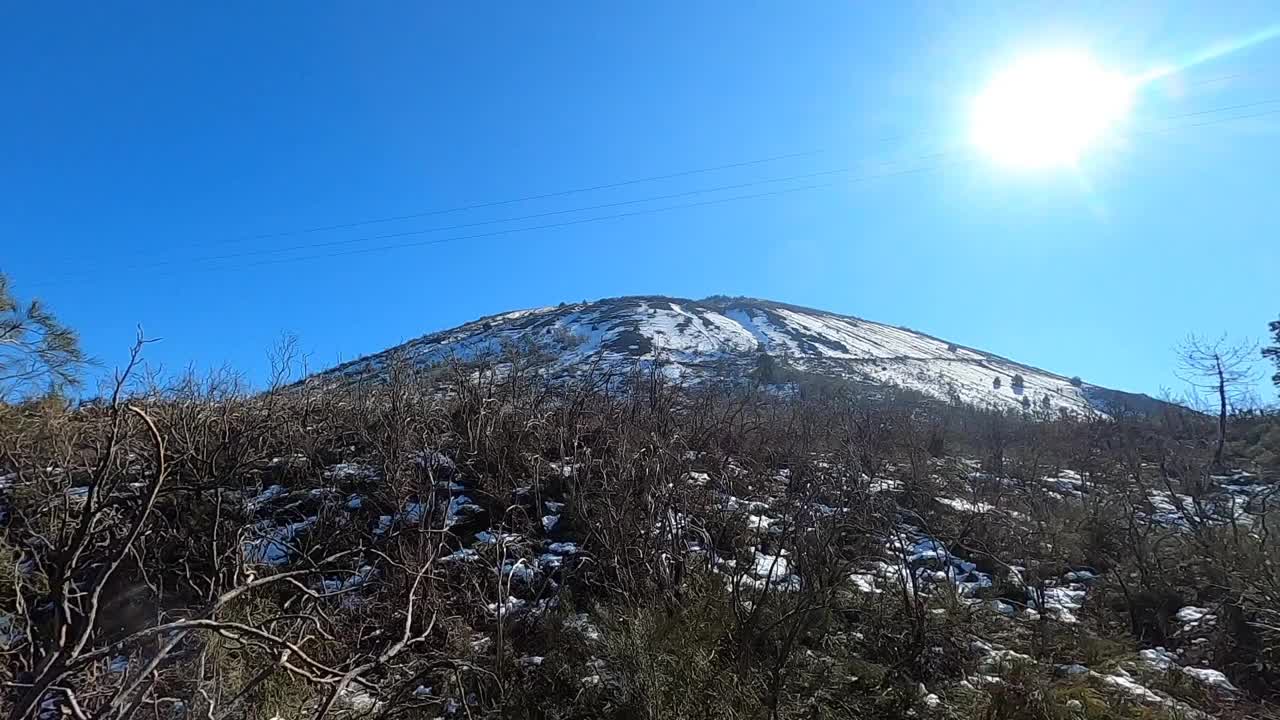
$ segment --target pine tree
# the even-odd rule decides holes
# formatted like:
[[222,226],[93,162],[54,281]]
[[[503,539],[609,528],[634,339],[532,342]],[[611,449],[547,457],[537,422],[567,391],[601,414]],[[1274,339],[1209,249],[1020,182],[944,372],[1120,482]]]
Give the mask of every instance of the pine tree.
[[1276,367],[1276,372],[1272,377],[1272,382],[1280,389],[1280,319],[1269,323],[1269,329],[1272,334],[1274,344],[1263,348],[1262,355],[1272,361]]
[[765,384],[773,384],[778,382],[780,373],[777,361],[774,357],[764,352],[759,352],[756,358],[756,365],[753,375],[758,382]]
[[46,393],[56,393],[79,384],[79,373],[88,360],[80,348],[77,334],[63,324],[37,299],[23,304],[12,294],[7,278],[0,273],[0,402],[14,402]]

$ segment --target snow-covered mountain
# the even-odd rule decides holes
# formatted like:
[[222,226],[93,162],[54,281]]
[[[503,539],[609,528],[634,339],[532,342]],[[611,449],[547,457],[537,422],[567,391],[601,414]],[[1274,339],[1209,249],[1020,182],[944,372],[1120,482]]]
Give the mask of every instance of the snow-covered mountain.
[[822,311],[758,299],[717,297],[693,300],[654,296],[634,296],[503,313],[430,335],[337,367],[321,375],[327,379],[363,379],[378,374],[392,357],[401,355],[423,365],[456,359],[466,361],[498,354],[513,345],[533,345],[548,356],[543,372],[568,376],[595,368],[623,369],[641,361],[659,361],[670,376],[692,382],[725,377],[744,377],[765,365],[874,384],[909,388],[943,400],[955,398],[980,405],[1061,409],[1077,413],[1107,412],[1118,403],[1144,410],[1157,403],[1152,398],[1103,388],[907,329]]

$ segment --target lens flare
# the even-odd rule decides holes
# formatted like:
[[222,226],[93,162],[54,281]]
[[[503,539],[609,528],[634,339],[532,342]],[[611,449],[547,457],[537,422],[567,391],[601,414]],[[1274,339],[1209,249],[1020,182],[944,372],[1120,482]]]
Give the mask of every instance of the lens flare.
[[1085,53],[1055,52],[1035,55],[1023,59],[995,77],[975,101],[972,116],[971,137],[975,145],[997,162],[1015,167],[1036,168],[1072,166],[1116,124],[1125,117],[1131,105],[1134,83],[1122,75],[1107,71]]

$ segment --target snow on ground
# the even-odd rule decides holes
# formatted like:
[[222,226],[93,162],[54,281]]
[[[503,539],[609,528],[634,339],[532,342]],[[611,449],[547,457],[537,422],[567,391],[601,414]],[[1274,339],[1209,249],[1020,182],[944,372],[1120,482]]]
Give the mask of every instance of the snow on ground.
[[471,548],[461,548],[441,558],[442,562],[456,563],[457,562],[475,562],[482,559],[478,552]]
[[[1081,583],[1070,583],[1064,586],[1047,587],[1044,591],[1044,607],[1038,609],[1042,612],[1046,612],[1063,622],[1076,622],[1074,612],[1080,610],[1086,597],[1087,591]],[[1033,590],[1028,589],[1027,594],[1030,602],[1035,602],[1037,595]]]
[[[1141,669],[1131,664],[1129,669],[1120,665],[1103,674],[1077,663],[1056,666],[1056,673],[1065,676],[1085,676],[1123,693],[1140,702],[1168,707],[1183,716],[1198,717],[1203,716],[1183,703],[1151,690],[1129,671]],[[976,686],[1001,682],[1000,673],[1009,665],[1021,663],[1035,664],[1030,656],[1010,650],[998,648],[983,640],[977,639],[970,642],[970,651],[979,658],[979,671],[987,674],[969,681]],[[1235,689],[1220,671],[1204,668],[1179,667],[1175,656],[1161,647],[1140,651],[1138,665],[1150,671],[1163,672],[1177,669],[1200,682],[1229,691]]]
[[352,683],[343,688],[342,692],[337,697],[336,704],[349,709],[360,715],[370,714],[382,707],[383,703],[376,698],[369,690]]
[[1054,489],[1061,494],[1078,497],[1083,495],[1083,490],[1084,482],[1079,473],[1069,470],[1064,470],[1059,472],[1057,476],[1051,477],[1046,477],[1043,482]]
[[379,474],[377,469],[369,465],[358,463],[338,463],[325,469],[322,476],[326,480],[332,482],[371,480],[377,478]]
[[312,527],[317,522],[317,517],[310,517],[305,520],[280,526],[273,526],[268,523],[262,524],[257,528],[258,537],[244,541],[243,550],[246,562],[279,566],[288,563],[292,545],[298,534]]
[[[935,599],[956,599],[1000,622],[1023,623],[1044,616],[1062,622],[1074,622],[1098,573],[1086,568],[1070,569],[1044,582],[1041,590],[1025,585],[1023,567],[1007,568],[1009,579],[1025,589],[1025,602],[991,597],[992,577],[941,539],[900,521],[883,544],[881,558],[862,562],[848,577],[848,589],[869,594],[911,592],[927,600],[932,613],[945,612]],[[771,495],[789,478],[785,470],[746,485],[751,500],[718,491],[709,474],[699,473],[698,481],[712,493],[713,507],[735,515],[746,524],[751,544],[724,558],[707,539],[695,539],[696,518],[673,515],[654,530],[684,541],[690,552],[698,552],[731,589],[751,591],[737,597],[749,606],[760,600],[758,593],[796,591],[802,587],[796,560],[778,545],[783,524],[780,501]],[[551,539],[534,531],[529,537],[499,527],[466,534],[453,530],[463,546],[441,557],[453,573],[489,573],[497,576],[504,600],[485,605],[491,620],[539,618],[556,605],[555,587],[587,558],[575,559],[582,551],[573,537]],[[1145,649],[1101,673],[1078,664],[1057,666],[1059,675],[1080,675],[1143,702],[1182,710],[1185,706],[1143,684],[1152,672],[1177,672],[1224,693],[1236,690],[1226,676],[1216,669],[1191,666],[1182,655],[1159,647]],[[482,511],[458,479],[437,481],[436,487],[450,489],[433,507],[421,502],[406,502],[397,513],[380,517],[376,532],[385,533],[395,524],[423,522],[431,509],[449,528]],[[289,563],[292,541],[317,521],[311,517],[281,526],[263,520],[243,546],[249,562],[279,565]],[[979,674],[960,682],[975,687],[998,683],[1007,665],[1033,661],[1027,656],[975,638],[971,650],[980,657]],[[360,586],[372,580],[374,569],[363,565],[355,573],[324,578],[318,584],[325,593],[343,593],[341,602],[359,602]],[[1186,605],[1174,617],[1180,639],[1217,621],[1211,609]],[[554,532],[567,503],[545,498],[536,505],[530,495],[524,502],[548,514],[540,518],[544,533]],[[941,505],[957,513],[984,513],[996,510],[991,504],[962,497],[936,497]],[[1063,495],[1081,495],[1083,483],[1078,473],[1063,471],[1043,482]],[[1154,492],[1151,506],[1172,520],[1185,496]],[[570,616],[565,625],[591,642],[601,639],[588,614]],[[331,480],[365,476],[358,465],[334,465],[324,474]],[[251,508],[288,494],[279,485],[269,487],[246,502]],[[943,706],[944,690],[921,687],[921,699],[927,706]],[[816,516],[830,517],[849,510],[810,501]],[[554,472],[569,477],[580,467],[569,460],[551,464]],[[876,490],[897,490],[893,483],[862,478]],[[520,667],[534,667],[543,660],[538,655],[517,658]],[[376,701],[370,696],[352,698],[352,706]],[[604,671],[598,669],[586,678],[603,683]]]
[[757,548],[754,552],[754,567],[753,571],[756,577],[763,579],[780,579],[789,575],[789,566],[785,551],[778,555],[771,555],[760,552]]
[[498,603],[492,603],[488,604],[487,608],[490,613],[497,616],[504,617],[512,615],[525,609],[528,604],[528,601],[512,596],[510,596],[499,605]]
[[1217,622],[1217,616],[1206,608],[1187,606],[1180,609],[1175,615],[1174,621],[1179,625],[1178,632],[1179,637],[1186,637],[1202,635],[1204,631],[1211,629]]
[[903,490],[903,485],[901,481],[894,479],[875,478],[870,481],[869,488],[870,492],[899,492]]
[[796,343],[783,331],[771,324],[764,313],[736,309],[724,313],[725,317],[733,321],[755,339],[758,347],[762,347],[770,354],[799,356],[803,354]]
[[1197,517],[1197,512],[1191,497],[1186,495],[1171,493],[1165,490],[1155,490],[1150,492],[1149,498],[1153,511],[1150,516],[1153,521],[1166,526],[1177,526],[1181,527],[1187,525],[1186,516]]
[[1181,666],[1177,656],[1162,647],[1141,650],[1139,654],[1140,660],[1152,669],[1161,671],[1178,670],[1202,683],[1228,691],[1232,691],[1236,689],[1222,672],[1211,668],[1187,667]]
[[276,484],[266,488],[259,494],[247,501],[246,505],[249,510],[255,510],[277,498],[287,494],[289,492],[283,486]]
[[553,571],[559,569],[563,564],[565,556],[553,553],[542,553],[537,560],[538,567],[546,571]]
[[[417,502],[409,502],[404,505],[403,511],[400,514],[399,518],[410,525],[420,523],[424,514],[426,507],[423,503]],[[464,495],[459,497],[463,500],[467,500]]]
[[1012,617],[1016,616],[1017,612],[1016,608],[1011,604],[999,599],[992,599],[988,604],[992,611],[1004,617]]
[[428,450],[418,453],[416,460],[417,464],[421,467],[428,470],[438,472],[451,472],[456,470],[456,465],[452,459],[437,450]]
[[496,532],[486,530],[475,533],[474,538],[476,542],[482,545],[513,544],[521,542],[524,538],[519,534],[500,531]]
[[7,650],[20,639],[21,636],[14,616],[8,613],[0,612],[0,650]]
[[[704,379],[712,365],[721,361],[735,362],[749,369],[760,351],[812,372],[911,388],[944,400],[958,397],[967,402],[1090,414],[1097,412],[1090,398],[1106,396],[1106,389],[1074,385],[1067,378],[901,328],[825,312],[758,301],[714,302],[651,298],[622,298],[508,313],[414,340],[390,351],[340,366],[331,372],[348,377],[383,371],[393,351],[404,352],[424,365],[454,359],[466,361],[500,353],[504,345],[531,340],[550,352],[552,359],[545,371],[570,376],[599,359],[612,367],[663,358],[668,376],[681,378]],[[1021,376],[1022,384],[1014,386],[1014,376]]]
[[579,466],[575,463],[571,461],[553,461],[548,463],[549,466],[555,473],[564,478],[572,477],[577,471]]
[[1117,668],[1112,674],[1102,675],[1096,675],[1105,684],[1118,689],[1143,702],[1153,704],[1166,704],[1166,699],[1135,680],[1132,675],[1122,668]]
[[958,498],[937,497],[937,501],[961,512],[972,513],[985,513],[994,510],[994,506],[984,502],[978,502],[966,500]]
[[877,589],[881,586],[875,582],[905,582],[908,589],[927,594],[943,589],[953,591],[964,597],[972,597],[982,590],[993,586],[991,576],[977,570],[976,564],[952,555],[945,543],[906,525],[902,530],[907,538],[894,537],[885,544],[885,552],[890,562],[881,561],[851,580],[860,589],[868,587],[868,576],[874,579],[870,587]]
[[592,620],[590,615],[586,613],[578,613],[566,619],[564,625],[569,628],[575,631],[585,639],[592,642],[598,642],[601,638],[601,634],[599,629]]
[[[445,527],[448,528],[458,524],[474,514],[482,512],[484,509],[472,502],[471,498],[465,495],[459,494],[450,499],[445,516]],[[409,518],[407,513],[406,520],[411,523],[416,523],[420,517],[420,513]]]
[[1185,667],[1181,671],[1202,683],[1233,692],[1236,688],[1229,682],[1224,673],[1217,670],[1207,668]]
[[769,534],[773,529],[776,524],[781,521],[764,515],[755,515],[749,514],[746,516],[747,524],[747,529],[751,532],[758,534]]
[[1177,666],[1177,660],[1175,656],[1167,651],[1164,647],[1158,647],[1156,648],[1146,649],[1139,651],[1139,657],[1146,663],[1155,669],[1160,670],[1166,670]]
[[1174,618],[1181,623],[1199,623],[1207,618],[1212,619],[1212,617],[1207,609],[1191,606],[1187,606],[1178,610]]
[[533,583],[538,578],[538,569],[523,558],[518,560],[505,562],[501,568],[499,574],[503,579],[508,579],[527,584]]
[[349,608],[355,607],[361,604],[362,600],[361,596],[355,591],[362,587],[376,576],[377,572],[373,566],[363,565],[353,574],[338,578],[325,578],[320,581],[320,590],[326,594],[336,594],[341,593],[340,601],[343,606]]
[[882,592],[877,584],[878,575],[870,573],[852,573],[849,578],[854,588],[862,592],[877,594]]

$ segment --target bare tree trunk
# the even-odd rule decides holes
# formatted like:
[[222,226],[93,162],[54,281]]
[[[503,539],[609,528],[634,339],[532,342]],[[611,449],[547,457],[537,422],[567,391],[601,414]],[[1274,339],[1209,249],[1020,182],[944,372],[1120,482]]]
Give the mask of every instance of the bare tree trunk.
[[1220,356],[1215,355],[1215,365],[1218,381],[1217,387],[1220,404],[1220,409],[1218,421],[1218,432],[1214,458],[1214,465],[1219,468],[1223,466],[1223,459],[1228,407],[1227,403],[1226,380]]
[[1228,418],[1229,397],[1245,391],[1256,378],[1253,368],[1256,346],[1250,343],[1230,344],[1224,336],[1215,341],[1206,341],[1190,335],[1179,347],[1179,377],[1190,384],[1195,393],[1217,394],[1219,408],[1217,433],[1212,465],[1220,470],[1224,465],[1225,441]]

